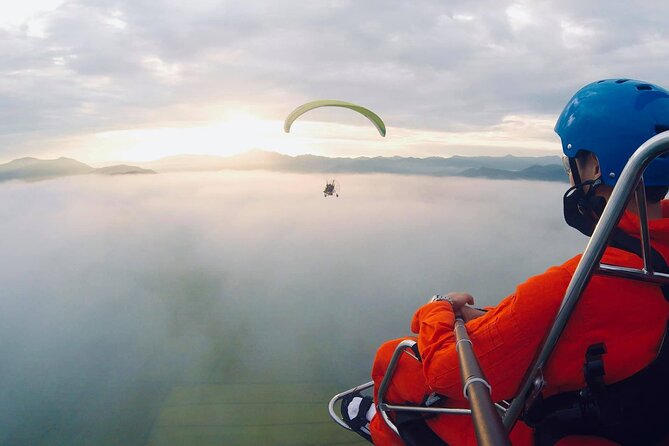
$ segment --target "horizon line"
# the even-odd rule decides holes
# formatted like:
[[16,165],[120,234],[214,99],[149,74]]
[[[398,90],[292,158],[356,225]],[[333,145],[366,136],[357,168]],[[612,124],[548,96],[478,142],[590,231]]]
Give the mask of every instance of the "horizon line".
[[463,158],[536,158],[559,157],[559,154],[549,155],[550,154],[524,155],[516,155],[509,153],[502,155],[465,155],[457,154],[449,156],[434,155],[424,156],[414,156],[394,155],[384,156],[380,155],[372,156],[365,155],[355,156],[336,156],[318,155],[310,153],[298,154],[292,155],[270,150],[260,149],[251,149],[231,155],[220,155],[205,153],[190,153],[186,152],[153,159],[138,161],[119,160],[107,161],[85,162],[71,156],[62,155],[60,156],[44,158],[28,155],[15,158],[0,162],[0,165],[8,164],[12,162],[24,159],[34,159],[42,161],[54,161],[60,159],[69,159],[92,165],[96,165],[139,164],[157,162],[168,159],[173,159],[181,157],[202,157],[227,159],[260,152],[260,153],[273,154],[293,158],[305,156],[333,159],[374,159],[383,158],[390,159],[394,158],[403,159],[422,159],[422,160],[434,158],[440,159]]

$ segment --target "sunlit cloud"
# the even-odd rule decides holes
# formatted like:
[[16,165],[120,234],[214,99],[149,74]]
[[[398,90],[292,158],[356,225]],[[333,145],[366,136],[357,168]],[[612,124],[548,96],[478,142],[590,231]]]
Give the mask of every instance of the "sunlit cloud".
[[152,160],[171,155],[187,153],[209,154],[227,156],[261,147],[266,147],[281,126],[279,122],[258,119],[250,115],[237,115],[226,120],[205,125],[182,128],[175,127],[119,130],[95,133],[92,137],[84,137],[69,148],[78,151],[85,159],[121,159],[133,161],[143,161]]
[[[460,155],[500,155],[500,150],[521,155],[544,155],[557,153],[559,146],[557,138],[553,131],[554,121],[553,116],[508,115],[500,123],[489,127],[453,132],[400,128],[389,128],[385,139],[370,137],[371,130],[360,127],[313,123],[307,126],[306,132],[313,136],[309,138],[303,138],[301,142],[304,146],[319,147],[324,153],[333,154],[344,152],[353,157],[363,141],[370,150],[365,154],[372,156],[381,156],[404,155],[408,152],[416,156],[433,156],[438,153],[445,156]],[[348,135],[345,139],[336,135]]]
[[163,127],[143,129],[130,129],[101,132],[60,142],[59,146],[71,153],[78,159],[94,163],[123,160],[139,162],[153,160],[172,155],[191,153],[227,156],[255,149],[277,152],[290,155],[313,153],[329,156],[405,156],[410,152],[413,156],[458,155],[499,155],[500,148],[519,155],[544,155],[553,153],[560,148],[552,129],[554,124],[553,117],[511,115],[505,117],[499,124],[485,128],[454,132],[445,132],[395,127],[388,127],[386,138],[381,137],[372,125],[357,125],[319,121],[299,121],[294,124],[289,134],[283,133],[283,122],[258,118],[248,114],[239,114],[224,120],[193,127]]
[[[89,160],[119,159],[131,153],[159,156],[176,152],[179,146],[200,147],[199,152],[231,153],[250,147],[293,154],[306,153],[341,156],[399,154],[406,156],[468,154],[530,154],[544,151],[553,139],[547,124],[538,138],[525,132],[535,132],[535,117],[555,119],[573,92],[595,79],[623,76],[662,83],[659,73],[669,70],[669,35],[661,19],[669,9],[666,2],[655,0],[630,7],[593,8],[585,2],[478,2],[429,0],[419,7],[405,2],[386,9],[369,2],[317,2],[293,7],[293,0],[280,3],[252,0],[241,3],[212,1],[184,2],[99,2],[42,0],[0,5],[0,27],[4,33],[0,51],[0,159],[7,160],[23,156],[87,156]],[[361,103],[382,115],[390,131],[382,140],[353,120],[314,117],[297,132],[282,136],[280,122],[294,106],[322,97]],[[216,147],[222,136],[219,127],[232,103],[260,120],[244,142],[235,133],[224,149]]]
[[173,63],[167,63],[160,58],[155,56],[149,56],[142,59],[142,65],[159,81],[169,84],[175,84],[181,79],[180,72],[180,68],[179,64]]
[[0,28],[4,28],[15,29],[25,25],[30,26],[32,21],[36,21],[40,13],[51,11],[63,4],[67,0],[24,0],[15,2],[7,2],[1,7],[0,22]]

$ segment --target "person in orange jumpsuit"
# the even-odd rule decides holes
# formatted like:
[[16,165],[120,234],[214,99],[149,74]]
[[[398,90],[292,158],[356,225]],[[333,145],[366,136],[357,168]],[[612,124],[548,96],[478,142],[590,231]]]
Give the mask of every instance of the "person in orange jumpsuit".
[[[559,266],[555,266],[517,286],[515,292],[487,311],[473,309],[474,298],[466,293],[451,293],[425,304],[414,314],[411,325],[422,360],[418,361],[407,354],[402,356],[385,400],[397,404],[418,404],[433,392],[445,396],[448,407],[466,407],[454,337],[455,312],[461,312],[477,358],[492,388],[493,402],[513,398],[544,337],[552,324],[581,256],[577,255]],[[572,188],[565,193],[564,208],[567,223],[590,236],[623,166],[639,145],[655,134],[669,129],[669,92],[655,85],[633,80],[619,79],[595,82],[581,89],[566,106],[556,125],[556,131],[561,137]],[[546,384],[542,392],[543,398],[585,388],[586,384],[583,369],[585,353],[589,346],[602,342],[606,345],[604,384],[620,382],[648,366],[658,355],[669,317],[669,304],[661,287],[650,283],[595,274],[586,287],[543,373]],[[650,164],[644,175],[652,247],[666,263],[669,259],[669,201],[662,201],[669,187],[669,159],[660,157]],[[639,268],[643,267],[643,260],[617,240],[631,239],[638,243],[639,231],[636,203],[632,199],[602,259],[602,263]],[[443,441],[452,446],[476,444],[471,417],[456,415],[441,415],[426,419],[427,424]],[[375,445],[402,445],[402,441],[376,413],[368,425]],[[398,339],[382,345],[376,355],[372,372],[376,393]],[[573,436],[557,439],[557,445],[615,445],[617,441],[591,436]],[[535,445],[534,431],[519,421],[509,436],[514,445]]]

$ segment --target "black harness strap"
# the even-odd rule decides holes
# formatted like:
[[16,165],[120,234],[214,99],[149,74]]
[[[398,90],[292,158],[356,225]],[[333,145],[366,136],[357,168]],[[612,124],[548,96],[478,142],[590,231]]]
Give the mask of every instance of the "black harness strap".
[[593,394],[599,394],[603,391],[605,386],[604,379],[605,372],[603,355],[607,352],[606,347],[604,343],[598,343],[589,346],[586,352],[585,361],[583,368],[583,372],[587,387],[588,390]]
[[[587,387],[578,391],[568,392],[538,400],[525,414],[524,421],[535,429],[535,445],[540,446],[552,446],[563,437],[571,435],[591,435],[606,438],[625,446],[646,446],[658,444],[669,434],[669,386],[666,381],[669,374],[669,342],[665,342],[669,327],[668,323],[658,355],[652,363],[634,375],[616,383],[602,386],[604,369],[602,356],[605,352],[604,344],[597,344],[588,348],[584,370]],[[642,256],[640,241],[617,228],[610,241],[611,246]],[[667,262],[655,249],[651,248],[651,260],[656,271],[669,272]],[[660,287],[665,298],[669,302],[669,286]]]
[[[420,413],[398,411],[395,416],[395,424],[402,439],[406,446],[448,446],[448,444],[435,434],[433,430],[427,425],[426,420],[435,417],[435,415]],[[433,393],[426,396],[421,406],[425,407],[438,406],[447,398]],[[410,405],[408,402],[404,404]]]
[[425,418],[417,417],[413,417],[412,419],[401,421],[401,417],[398,415],[396,425],[402,439],[406,446],[448,446],[448,444],[439,437],[434,432],[426,423]]
[[[406,446],[450,446],[434,433],[434,431],[427,425],[426,420],[435,416],[412,412],[406,412],[398,411],[395,416],[395,424],[402,439]],[[425,407],[438,406],[446,400],[446,398],[433,392],[424,398],[421,406]],[[416,342],[411,348],[418,361],[423,362]],[[412,403],[404,403],[408,406]]]

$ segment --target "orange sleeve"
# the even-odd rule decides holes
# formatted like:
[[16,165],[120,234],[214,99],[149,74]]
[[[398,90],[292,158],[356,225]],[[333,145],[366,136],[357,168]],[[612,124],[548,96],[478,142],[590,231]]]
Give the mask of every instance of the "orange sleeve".
[[[497,401],[513,397],[524,374],[556,314],[571,276],[565,267],[553,267],[543,274],[532,278],[517,287],[516,292],[502,301],[499,305],[479,318],[469,321],[466,326],[480,365],[493,390],[493,399]],[[450,304],[444,300],[423,305],[414,315],[411,327],[418,335],[418,344],[423,360],[423,371],[429,387],[441,394],[457,400],[464,400],[453,329],[455,317]]]

